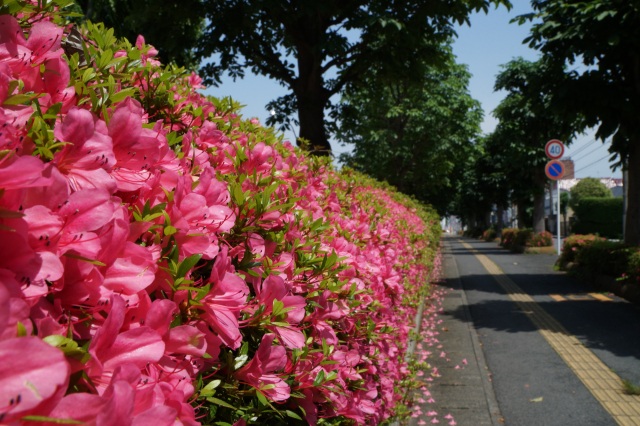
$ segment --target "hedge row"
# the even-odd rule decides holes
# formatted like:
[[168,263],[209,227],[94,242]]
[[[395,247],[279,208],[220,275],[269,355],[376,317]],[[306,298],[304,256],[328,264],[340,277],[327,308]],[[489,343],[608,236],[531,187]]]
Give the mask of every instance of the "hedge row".
[[596,235],[573,235],[565,239],[562,252],[556,264],[559,268],[576,274],[586,281],[606,291],[610,291],[635,303],[640,303],[640,247],[630,246],[618,241],[610,241]]
[[547,230],[539,233],[534,233],[532,229],[526,229],[506,228],[502,230],[500,245],[514,252],[523,252],[526,247],[549,247],[553,245],[553,237]]
[[231,100],[206,99],[197,93],[201,79],[172,67],[162,67],[142,38],[132,45],[99,24],[71,27],[61,11],[72,1],[32,2],[7,1],[0,7],[0,324],[0,419],[2,423],[129,425],[218,424],[381,424],[406,411],[408,388],[415,382],[405,354],[417,305],[424,296],[439,238],[438,218],[432,211],[378,183],[350,171],[336,173],[326,161],[306,157],[255,120],[242,120]]
[[576,234],[591,234],[596,233],[604,237],[620,239],[623,233],[623,202],[622,198],[582,198],[574,208],[575,215],[577,219],[572,226],[572,232]]

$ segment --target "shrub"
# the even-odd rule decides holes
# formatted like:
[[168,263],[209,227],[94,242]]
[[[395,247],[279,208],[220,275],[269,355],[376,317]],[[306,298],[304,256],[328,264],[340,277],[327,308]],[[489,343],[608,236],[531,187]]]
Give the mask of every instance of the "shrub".
[[625,275],[630,281],[635,283],[640,284],[640,249],[636,248],[636,249],[630,251],[628,261],[628,265],[627,270]]
[[255,120],[242,120],[231,100],[206,99],[198,94],[201,79],[174,67],[162,67],[142,38],[132,45],[98,23],[72,30],[54,5],[63,2],[9,2],[13,15],[0,15],[0,39],[7,55],[0,54],[0,122],[0,314],[0,361],[6,374],[0,377],[1,392],[15,401],[0,413],[3,423],[16,424],[30,420],[49,423],[178,424],[288,424],[299,422],[331,424],[379,424],[395,414],[412,377],[404,357],[417,304],[422,298],[438,245],[438,219],[433,211],[353,171],[334,172],[327,160],[306,157]]
[[582,198],[578,205],[574,209],[576,221],[572,227],[573,232],[581,234],[598,234],[604,237],[618,239],[622,237],[623,223],[623,202],[622,198]]
[[526,247],[549,247],[553,245],[553,237],[551,233],[547,231],[545,231],[538,233],[531,233],[529,237],[526,242]]
[[483,240],[489,242],[494,241],[497,237],[497,231],[493,228],[489,228],[483,232],[482,237]]
[[591,244],[583,245],[577,252],[576,261],[586,273],[593,276],[601,274],[617,277],[626,274],[629,269],[629,257],[631,253],[631,249],[623,243],[604,240],[594,240]]
[[478,238],[482,237],[484,231],[483,228],[479,227],[475,227],[469,228],[464,230],[463,235],[467,237],[474,238]]
[[586,198],[611,198],[612,194],[610,189],[598,179],[589,177],[580,180],[575,186],[571,188],[570,193],[569,205],[573,210]]
[[518,232],[518,228],[504,228],[502,231],[500,245],[507,249],[510,249],[515,246]]
[[592,244],[596,241],[604,241],[604,238],[594,235],[586,235],[574,234],[564,239],[561,253],[556,263],[561,269],[565,269],[569,264],[575,262],[578,252],[584,247]]
[[[525,247],[529,246],[530,241],[533,235],[533,230],[526,228],[522,229],[510,228],[506,228],[502,230],[501,244],[504,248],[508,249],[513,252],[524,252]],[[538,239],[540,241],[544,240],[541,235]]]

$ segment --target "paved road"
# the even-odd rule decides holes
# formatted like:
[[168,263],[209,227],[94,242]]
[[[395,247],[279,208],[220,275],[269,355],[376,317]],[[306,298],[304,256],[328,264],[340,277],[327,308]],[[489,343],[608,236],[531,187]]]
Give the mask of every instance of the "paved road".
[[621,377],[640,386],[640,309],[610,294],[590,293],[589,289],[562,273],[552,270],[556,255],[513,254],[492,243],[449,236],[444,239],[445,285],[451,289],[444,303],[443,323],[441,327],[441,339],[450,359],[467,359],[469,363],[464,369],[456,369],[440,360],[433,360],[443,375],[432,390],[439,412],[451,412],[460,426],[493,425],[534,426],[640,425],[640,396],[628,396],[622,392]]

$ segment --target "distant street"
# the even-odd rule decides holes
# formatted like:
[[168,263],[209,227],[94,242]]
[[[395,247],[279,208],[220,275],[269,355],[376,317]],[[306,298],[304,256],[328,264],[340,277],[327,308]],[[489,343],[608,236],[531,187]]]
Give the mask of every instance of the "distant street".
[[[445,285],[452,289],[445,305],[443,329],[440,337],[445,349],[454,348],[448,357],[467,358],[470,363],[464,371],[442,368],[442,381],[435,385],[434,396],[441,412],[451,412],[459,425],[500,424],[517,426],[640,425],[640,396],[624,395],[621,378],[640,386],[640,310],[635,306],[610,294],[594,293],[565,274],[552,270],[556,255],[513,254],[492,243],[446,235],[444,239]],[[463,394],[480,394],[482,400],[465,405]],[[465,346],[460,343],[467,340],[471,343]]]

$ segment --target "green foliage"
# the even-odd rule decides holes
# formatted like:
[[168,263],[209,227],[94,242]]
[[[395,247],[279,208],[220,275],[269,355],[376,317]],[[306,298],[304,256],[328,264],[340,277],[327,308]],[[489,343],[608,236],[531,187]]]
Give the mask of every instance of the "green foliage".
[[470,75],[465,66],[457,64],[451,50],[446,47],[447,61],[439,67],[423,64],[425,73],[410,80],[389,80],[374,70],[362,75],[358,84],[349,85],[343,98],[340,114],[341,127],[337,135],[341,141],[354,144],[352,153],[341,156],[342,161],[352,167],[380,180],[385,180],[400,190],[432,205],[442,214],[449,213],[453,208],[454,195],[461,189],[464,170],[470,166],[471,153],[475,148],[472,141],[479,136],[482,111],[479,103],[470,96],[468,89]]
[[593,243],[583,246],[577,251],[576,258],[576,263],[588,274],[594,276],[602,274],[617,277],[627,273],[629,266],[629,256],[633,250],[623,243],[604,240],[594,240]]
[[553,237],[551,233],[547,231],[536,233],[532,233],[526,242],[526,247],[551,247],[553,244]]
[[482,237],[483,240],[489,242],[494,241],[497,237],[497,231],[493,228],[489,228],[483,232]]
[[572,228],[574,232],[582,234],[596,233],[604,237],[620,239],[622,237],[623,209],[623,202],[622,198],[581,198],[579,203],[575,208],[576,221]]
[[514,228],[506,228],[502,230],[501,240],[500,245],[513,252],[523,252],[526,247],[551,247],[553,242],[551,233],[546,231],[535,233],[529,228],[518,229]]
[[223,73],[242,78],[247,70],[274,79],[291,91],[276,104],[284,104],[268,124],[287,123],[289,113],[297,110],[300,128],[300,137],[310,141],[312,152],[328,154],[331,149],[326,132],[335,124],[323,113],[334,108],[329,98],[342,91],[346,84],[359,80],[361,75],[373,67],[399,79],[412,79],[414,75],[422,75],[420,67],[425,58],[432,62],[439,58],[433,48],[453,35],[453,23],[465,24],[471,11],[488,11],[491,5],[510,4],[505,0],[459,0],[435,3],[416,0],[406,0],[393,3],[393,7],[386,1],[299,0],[291,2],[276,0],[248,0],[228,1],[204,0],[207,26],[199,48],[199,57],[208,62],[203,69],[210,82],[219,82]]
[[570,264],[576,262],[577,253],[583,249],[584,247],[592,244],[596,241],[602,241],[606,239],[595,235],[588,235],[574,234],[564,239],[561,254],[556,263],[561,269],[565,269]]
[[525,202],[533,201],[533,228],[541,233],[544,229],[543,217],[544,213],[544,191],[547,181],[544,171],[545,158],[544,153],[544,142],[557,137],[569,144],[578,128],[581,119],[578,115],[555,110],[551,95],[564,84],[565,78],[562,67],[550,65],[542,61],[531,62],[518,57],[504,65],[496,79],[495,90],[507,90],[507,95],[493,112],[499,122],[490,141],[498,146],[492,150],[491,160],[493,168],[502,174],[506,187],[502,189],[510,192],[512,201],[519,202],[523,207]]
[[76,0],[88,20],[95,22],[103,22],[106,26],[114,29],[117,37],[127,39],[134,43],[138,35],[143,35],[146,42],[157,48],[162,62],[167,64],[172,62],[178,65],[193,68],[197,67],[194,51],[198,38],[201,36],[204,24],[203,3],[199,0]]
[[640,396],[640,386],[636,385],[632,382],[626,379],[622,379],[623,386],[623,390],[625,394],[630,395]]
[[597,128],[596,137],[603,141],[611,136],[611,161],[617,160],[613,167],[627,166],[628,174],[627,183],[632,190],[628,198],[624,239],[630,244],[640,244],[640,141],[640,126],[638,126],[637,113],[640,107],[640,70],[637,46],[640,42],[640,10],[636,2],[628,2],[616,0],[539,0],[531,3],[535,13],[519,17],[520,22],[533,21],[531,36],[524,40],[532,47],[541,51],[546,62],[571,66],[567,74],[567,82],[554,95],[554,103],[563,110],[579,112],[585,119],[584,126]]
[[519,230],[515,228],[504,228],[502,231],[500,245],[505,248],[510,250],[515,251],[517,246],[517,238]]
[[627,278],[631,281],[636,283],[640,286],[640,249],[636,248],[635,250],[631,250],[628,261],[628,266],[626,274],[626,278]]
[[575,186],[571,188],[569,206],[575,210],[576,206],[580,204],[581,199],[589,197],[594,198],[608,198],[612,197],[611,190],[603,183],[598,179],[589,177],[580,180]]

